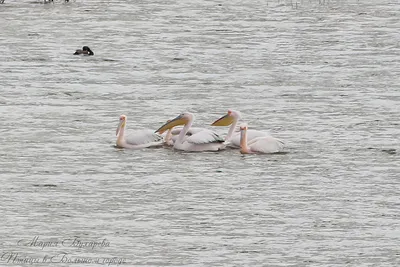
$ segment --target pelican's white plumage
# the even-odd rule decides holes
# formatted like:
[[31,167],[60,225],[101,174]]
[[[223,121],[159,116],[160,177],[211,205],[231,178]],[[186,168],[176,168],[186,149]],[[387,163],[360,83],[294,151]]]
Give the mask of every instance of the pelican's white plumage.
[[136,130],[125,137],[125,129],[127,121],[126,115],[120,115],[120,121],[118,127],[116,131],[117,139],[116,146],[123,148],[136,149],[140,149],[149,147],[160,146],[163,144],[163,137],[158,134],[154,133],[154,131],[148,129],[144,129]]
[[206,144],[216,142],[220,142],[218,143],[224,142],[223,138],[213,131],[208,129],[201,129],[203,130],[194,133],[187,137],[186,140],[187,142],[195,144]]
[[224,141],[218,134],[213,131],[206,129],[201,128],[193,130],[189,136],[188,134],[191,128],[194,118],[193,114],[189,113],[182,113],[174,119],[169,121],[158,129],[156,132],[161,132],[161,133],[178,125],[184,125],[183,129],[179,129],[179,133],[173,145],[174,149],[180,150],[197,152],[206,151],[218,151],[225,148]]
[[[238,111],[232,110],[228,110],[228,113],[214,122],[211,126],[227,126],[231,125],[228,132],[227,136],[225,138],[226,143],[229,147],[238,148],[240,147],[240,131],[238,127],[237,128],[238,124],[240,117],[241,119],[241,113]],[[255,138],[259,137],[270,136],[268,132],[256,130],[247,130],[247,135],[248,141],[250,141]]]
[[248,126],[245,124],[240,127],[240,151],[242,154],[259,153],[276,153],[281,152],[284,148],[284,143],[282,140],[275,138],[271,136],[265,136],[253,138],[252,140],[248,141],[248,135],[247,137],[248,130]]
[[[190,127],[186,134],[187,135],[191,136],[192,135],[201,131],[206,130],[208,129],[197,127]],[[183,128],[182,126],[176,126],[178,127],[174,127],[171,131],[172,131],[172,135],[179,135]]]
[[[250,142],[251,141],[256,138],[262,137],[266,137],[270,136],[269,133],[261,131],[255,130],[248,130],[247,133],[247,138]],[[229,143],[231,147],[238,148],[240,147],[240,132],[236,132],[231,138],[227,140]]]

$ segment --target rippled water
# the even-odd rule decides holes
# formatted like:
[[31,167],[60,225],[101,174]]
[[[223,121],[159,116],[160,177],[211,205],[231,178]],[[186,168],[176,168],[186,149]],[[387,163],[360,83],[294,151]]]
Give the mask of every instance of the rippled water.
[[[44,4],[40,1],[6,1],[0,7],[0,92],[1,148],[0,152],[1,206],[0,234],[1,266],[77,266],[116,265],[112,258],[127,266],[398,266],[400,262],[399,192],[400,76],[400,6],[398,1],[251,1],[75,1]],[[124,150],[114,148],[116,130],[120,113],[128,116],[128,128],[156,128],[184,110],[196,113],[196,125],[208,125],[226,112],[228,108],[240,109],[251,128],[267,130],[287,142],[286,154],[242,156],[236,149],[217,153],[183,153],[168,149]],[[73,52],[87,44],[96,54],[92,57],[72,56]],[[109,246],[83,247],[82,242],[100,242],[105,239]],[[67,262],[86,257],[93,259],[92,263],[82,264]],[[217,128],[223,135],[229,129]]]

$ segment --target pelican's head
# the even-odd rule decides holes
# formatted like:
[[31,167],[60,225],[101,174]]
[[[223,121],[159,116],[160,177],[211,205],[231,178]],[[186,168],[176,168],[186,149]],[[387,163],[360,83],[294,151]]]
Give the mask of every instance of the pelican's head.
[[193,121],[193,114],[189,113],[182,113],[175,118],[171,120],[168,121],[157,130],[154,132],[162,133],[166,131],[167,130],[179,125],[184,125],[190,122],[191,121]]
[[127,116],[125,115],[121,115],[119,121],[119,123],[118,127],[116,131],[116,135],[118,135],[122,127],[123,128],[124,128],[126,124]]
[[245,131],[248,130],[248,125],[244,123],[240,125],[240,129],[241,131]]
[[237,121],[241,118],[241,115],[239,111],[229,110],[228,110],[227,114],[217,120],[210,125],[215,126],[228,126]]

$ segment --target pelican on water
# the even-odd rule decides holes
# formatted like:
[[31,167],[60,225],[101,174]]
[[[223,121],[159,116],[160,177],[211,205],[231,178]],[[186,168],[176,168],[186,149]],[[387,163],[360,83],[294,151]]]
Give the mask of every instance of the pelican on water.
[[274,153],[281,152],[284,147],[284,142],[279,139],[275,138],[271,136],[263,136],[254,138],[251,140],[249,142],[247,138],[248,128],[247,124],[242,124],[240,127],[240,151],[242,154],[261,153]]
[[157,146],[162,146],[164,141],[163,142],[163,137],[155,133],[151,130],[147,129],[136,130],[132,133],[125,137],[125,129],[127,121],[127,116],[121,114],[118,127],[116,131],[117,140],[116,143],[117,147],[123,148],[138,149]]
[[[203,151],[218,151],[224,149],[225,147],[223,138],[213,131],[206,129],[201,129],[196,132],[192,132],[190,136],[186,135],[189,133],[192,124],[194,120],[194,115],[190,113],[183,113],[173,119],[169,121],[160,127],[155,133],[162,133],[169,129],[179,125],[184,125],[183,129],[179,129],[179,133],[178,136],[173,144],[173,147],[178,150],[189,151],[194,151],[198,152]],[[174,131],[173,129],[171,133]]]
[[[227,137],[226,135],[225,139],[226,142],[229,147],[238,148],[240,147],[240,132],[236,131],[239,119],[241,118],[241,113],[238,111],[232,110],[228,110],[227,114],[218,119],[210,125],[215,126],[227,126],[231,125],[228,132]],[[249,130],[247,131],[247,135],[248,141],[249,141],[257,137],[267,136],[271,135],[267,132],[260,131],[256,130]]]

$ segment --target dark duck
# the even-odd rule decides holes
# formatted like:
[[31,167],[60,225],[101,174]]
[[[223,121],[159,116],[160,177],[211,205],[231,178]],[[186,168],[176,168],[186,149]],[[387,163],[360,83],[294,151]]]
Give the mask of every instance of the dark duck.
[[87,46],[83,46],[83,48],[81,49],[75,50],[77,51],[73,54],[76,55],[94,55],[94,52]]

